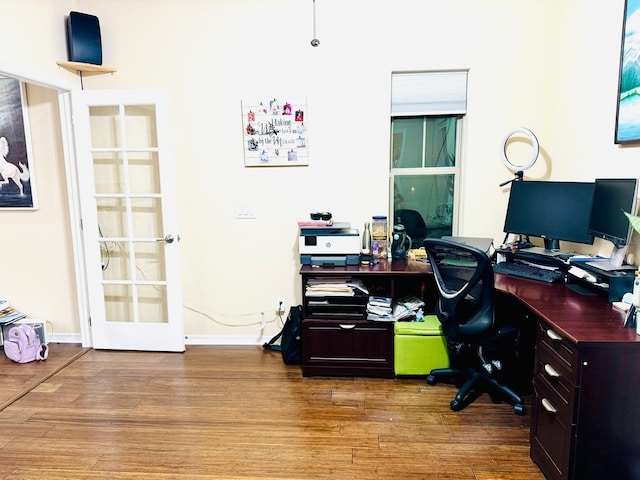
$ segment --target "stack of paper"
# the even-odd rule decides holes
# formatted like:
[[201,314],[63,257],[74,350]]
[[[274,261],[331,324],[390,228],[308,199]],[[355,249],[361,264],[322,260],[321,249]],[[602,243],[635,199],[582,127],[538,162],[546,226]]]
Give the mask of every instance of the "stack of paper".
[[355,296],[358,292],[364,294],[368,295],[368,291],[360,279],[353,279],[349,277],[334,277],[332,278],[312,278],[308,279],[305,291],[305,296]]
[[417,319],[417,317],[423,317],[422,309],[424,302],[416,297],[410,296],[401,299],[387,307],[372,306],[370,301],[367,307],[367,319],[375,321],[405,321]]
[[22,313],[15,310],[10,304],[7,300],[0,300],[0,326],[10,324],[16,322],[16,321],[26,317],[26,315]]
[[401,299],[397,302],[406,308],[406,309],[414,311],[414,312],[421,308],[425,305],[424,301],[414,296],[409,296],[401,298]]

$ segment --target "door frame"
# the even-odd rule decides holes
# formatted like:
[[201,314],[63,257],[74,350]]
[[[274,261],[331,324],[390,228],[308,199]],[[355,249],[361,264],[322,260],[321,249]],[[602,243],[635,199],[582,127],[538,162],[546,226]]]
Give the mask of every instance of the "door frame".
[[15,78],[21,81],[57,90],[59,107],[61,142],[65,166],[65,173],[68,195],[69,214],[71,230],[72,250],[76,284],[76,294],[80,328],[81,342],[83,347],[93,347],[90,324],[90,313],[88,299],[88,284],[85,274],[84,251],[82,239],[80,207],[77,175],[76,168],[77,158],[75,154],[71,105],[71,92],[82,88],[78,85],[58,79],[48,78],[13,67],[9,65],[0,64],[0,75]]
[[71,101],[71,91],[65,91],[58,94],[63,154],[65,161],[65,174],[67,183],[69,214],[71,229],[72,249],[75,267],[76,289],[79,317],[81,341],[83,347],[94,347],[91,333],[89,301],[84,246],[81,224],[82,224],[79,191],[77,174],[75,146]]

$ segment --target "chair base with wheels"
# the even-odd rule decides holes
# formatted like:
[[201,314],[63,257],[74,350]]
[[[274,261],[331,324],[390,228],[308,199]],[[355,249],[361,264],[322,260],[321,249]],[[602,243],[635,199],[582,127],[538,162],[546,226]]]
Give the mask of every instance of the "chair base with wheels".
[[[515,350],[507,347],[511,344],[515,345],[518,334],[518,328],[509,325],[498,328],[495,335],[486,341],[486,345],[474,346],[462,343],[449,342],[448,348],[452,359],[452,367],[433,369],[427,377],[427,383],[434,386],[438,380],[448,383],[453,383],[461,387],[450,405],[452,410],[457,411],[462,410],[483,393],[488,393],[496,404],[506,399],[512,405],[516,414],[523,415],[525,411],[523,398],[510,387],[500,382],[503,376],[503,359]],[[466,368],[455,368],[457,364],[469,366]],[[512,364],[515,358],[510,358],[507,363]]]
[[[484,392],[489,392],[494,402],[498,403],[505,397],[513,405],[514,413],[524,416],[525,410],[523,398],[510,388],[502,384],[495,378],[472,369],[464,370],[450,369],[435,369],[428,375],[426,380],[429,385],[435,385],[440,378],[446,381],[452,381],[459,383],[462,379],[464,382],[454,398],[450,403],[451,410],[455,411],[459,411],[463,409]],[[496,395],[503,394],[499,397]]]

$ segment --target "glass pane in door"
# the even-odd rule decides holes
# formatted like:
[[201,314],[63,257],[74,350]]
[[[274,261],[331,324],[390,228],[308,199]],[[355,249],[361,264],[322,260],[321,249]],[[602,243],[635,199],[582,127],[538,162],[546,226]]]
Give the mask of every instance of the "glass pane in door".
[[112,148],[121,146],[121,128],[119,106],[94,106],[90,108],[90,117],[91,139],[92,148],[96,149],[103,148]]
[[115,322],[132,322],[134,318],[133,294],[131,285],[115,285],[103,284],[105,306],[106,314],[108,321]]
[[127,144],[129,148],[153,148],[157,147],[157,131],[155,111],[155,106],[151,105],[128,105],[124,107]]
[[123,160],[121,153],[110,151],[108,152],[94,152],[93,157],[95,192],[99,194],[106,193],[123,193],[125,190],[125,182]]
[[132,233],[135,238],[159,238],[163,237],[163,227],[161,211],[161,199],[157,198],[141,197],[131,198],[131,209]]
[[156,194],[160,193],[160,183],[157,152],[130,152],[128,156],[128,162],[130,174],[130,192],[137,194]]
[[165,249],[164,242],[135,242],[135,277],[137,281],[154,282],[161,282],[166,280],[165,257]]
[[131,273],[131,262],[129,244],[118,240],[109,239],[102,237],[100,243],[100,250],[102,274],[103,280],[108,282],[128,280],[132,280]]
[[127,203],[125,198],[117,197],[97,197],[96,202],[99,232],[101,237],[125,237],[129,235],[129,226],[127,221]]
[[148,322],[153,323],[157,322],[159,318],[164,318],[168,315],[166,287],[159,285],[143,285],[138,287],[139,311],[139,320],[142,324]]

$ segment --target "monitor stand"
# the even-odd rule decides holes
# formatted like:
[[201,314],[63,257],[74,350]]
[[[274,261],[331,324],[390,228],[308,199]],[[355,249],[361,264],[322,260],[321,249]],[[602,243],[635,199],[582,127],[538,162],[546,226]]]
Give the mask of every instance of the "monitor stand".
[[543,256],[554,257],[562,254],[560,251],[541,247],[531,247],[525,248],[520,250],[520,251],[534,254]]
[[558,240],[544,237],[543,239],[544,243],[544,248],[540,247],[530,247],[522,250],[522,251],[542,256],[553,257],[563,254],[560,249],[560,245]]
[[585,262],[588,265],[598,269],[610,272],[613,271],[620,271],[635,270],[637,267],[633,265],[626,265],[628,264],[621,265],[617,265],[616,262],[612,262],[606,258],[602,260],[597,260]]
[[589,265],[601,270],[607,271],[630,270],[634,270],[637,268],[633,265],[627,265],[623,264],[624,258],[627,250],[627,246],[618,247],[614,245],[613,250],[609,259],[586,262]]

